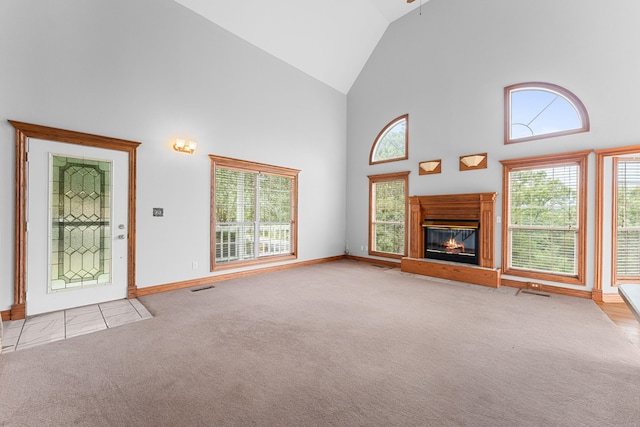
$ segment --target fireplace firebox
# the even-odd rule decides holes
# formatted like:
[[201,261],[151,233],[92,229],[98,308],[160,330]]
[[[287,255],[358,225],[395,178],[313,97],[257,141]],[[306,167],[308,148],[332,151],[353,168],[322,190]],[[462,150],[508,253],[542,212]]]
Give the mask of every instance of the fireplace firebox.
[[480,225],[479,221],[469,220],[449,220],[427,219],[423,221],[424,237],[425,258],[443,260],[464,263],[478,265],[479,229]]

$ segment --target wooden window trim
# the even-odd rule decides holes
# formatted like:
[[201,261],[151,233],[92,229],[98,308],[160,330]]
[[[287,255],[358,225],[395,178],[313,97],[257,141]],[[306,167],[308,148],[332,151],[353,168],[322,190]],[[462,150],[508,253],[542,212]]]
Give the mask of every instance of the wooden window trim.
[[[209,155],[211,162],[210,219],[210,270],[215,271],[233,269],[243,267],[277,262],[294,260],[297,259],[298,224],[298,176],[300,170],[255,162],[214,155]],[[292,207],[291,254],[267,256],[247,260],[228,262],[221,264],[215,262],[216,229],[215,182],[216,184],[215,173],[217,167],[255,173],[262,173],[290,178],[292,179]]]
[[[603,254],[605,241],[603,232],[604,222],[604,210],[605,190],[604,186],[605,176],[605,159],[610,157],[634,154],[640,154],[640,145],[628,146],[595,150],[596,158],[596,199],[595,222],[596,231],[595,235],[594,266],[594,276],[593,299],[599,301],[603,301]],[[616,282],[612,279],[612,284]]]
[[[572,92],[556,84],[541,82],[526,82],[504,87],[504,144],[510,144],[524,142],[586,132],[590,131],[590,122],[588,113],[586,108],[580,99]],[[539,135],[534,135],[530,137],[511,139],[511,92],[515,90],[524,88],[548,90],[556,92],[573,104],[582,122],[582,127],[575,129],[568,130]]]
[[[409,171],[405,171],[401,172],[391,173],[386,174],[372,175],[368,176],[369,180],[369,205],[368,250],[368,255],[389,258],[400,259],[407,256],[408,240],[408,218],[409,208],[408,185],[408,181]],[[399,180],[404,180],[405,184],[405,213],[404,244],[404,249],[403,254],[397,254],[375,251],[373,249],[375,245],[374,238],[373,209],[374,204],[373,195],[373,184],[381,182],[397,181]]]
[[617,263],[618,245],[617,238],[618,214],[617,210],[618,206],[618,169],[621,158],[621,156],[613,156],[612,187],[612,204],[611,208],[612,212],[611,224],[612,228],[611,233],[612,242],[611,255],[611,285],[614,287],[627,283],[637,283],[640,279],[640,275],[636,276],[620,276],[617,272]]
[[[408,152],[409,130],[409,114],[404,114],[394,119],[390,122],[380,131],[375,139],[370,152],[370,157],[369,164],[371,165],[392,162],[398,161],[407,160],[409,155]],[[373,160],[374,154],[376,150],[378,144],[383,135],[387,132],[387,130],[396,125],[396,124],[402,120],[405,120],[405,156],[396,158],[376,161]]]
[[[500,161],[503,166],[502,237],[502,264],[503,274],[539,280],[543,280],[561,283],[586,286],[586,244],[587,222],[587,197],[588,157],[592,150],[583,150],[583,151],[505,160]],[[565,164],[578,164],[579,168],[578,189],[578,222],[579,226],[577,240],[577,275],[571,276],[549,273],[543,273],[514,269],[509,266],[509,261],[511,250],[508,234],[509,230],[509,173],[513,170],[533,169],[558,166]]]

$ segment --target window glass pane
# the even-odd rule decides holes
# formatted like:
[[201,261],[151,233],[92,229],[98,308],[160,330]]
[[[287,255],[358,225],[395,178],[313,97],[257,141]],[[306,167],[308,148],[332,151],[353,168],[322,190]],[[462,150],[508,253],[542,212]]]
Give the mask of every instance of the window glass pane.
[[215,245],[216,263],[220,263],[252,259],[259,257],[292,253],[293,199],[293,178],[228,169],[217,167],[215,171],[216,239]]
[[568,227],[576,227],[578,202],[577,197],[578,173],[578,167],[574,165],[542,169],[515,171],[510,172],[510,202],[511,210],[510,221],[512,225],[531,226]]
[[617,201],[616,272],[619,277],[640,277],[640,160],[631,159],[627,160],[622,159],[618,162],[617,177]]
[[576,251],[578,227],[578,181],[579,167],[575,164],[554,167],[525,170],[517,170],[509,172],[509,234],[511,246],[510,263],[513,268],[535,271],[576,275],[577,268]]
[[291,205],[291,201],[292,179],[279,176],[261,174],[259,177],[259,205],[260,219],[259,242],[259,256],[264,256],[291,253],[291,228],[292,224]]
[[216,186],[215,190],[216,200],[216,218],[218,222],[253,222],[255,215],[255,174],[241,171],[218,168],[216,170]]
[[402,159],[406,158],[406,133],[407,119],[404,117],[399,120],[390,124],[386,130],[382,133],[375,143],[375,147],[372,160],[374,162],[396,159]]
[[548,134],[570,130],[579,129],[583,126],[580,115],[574,105],[566,98],[560,94],[549,90],[539,89],[512,90],[510,100],[511,124],[511,139],[516,139]]
[[405,222],[405,180],[398,180],[396,181],[378,182],[374,184],[374,207],[373,218],[374,240],[375,246],[374,251],[398,254],[404,254]]
[[504,111],[505,115],[505,143],[530,141],[550,137],[584,132],[588,132],[590,128],[589,116],[584,105],[578,97],[567,89],[551,83],[537,82],[527,82],[504,87],[505,99]]
[[51,282],[49,286],[52,291],[107,283],[111,283],[111,226],[111,162],[58,156],[52,156],[51,219],[52,223],[51,234]]
[[512,229],[511,234],[511,266],[514,268],[534,271],[573,275],[576,274],[576,264],[575,259],[576,253],[577,231],[558,231],[539,229]]

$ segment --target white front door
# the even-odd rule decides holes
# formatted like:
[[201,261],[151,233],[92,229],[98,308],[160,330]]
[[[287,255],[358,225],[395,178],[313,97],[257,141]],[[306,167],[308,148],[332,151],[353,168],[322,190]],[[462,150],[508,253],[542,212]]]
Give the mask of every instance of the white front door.
[[128,156],[127,152],[29,138],[28,145],[27,225],[27,292],[26,307],[27,315],[32,315],[113,300],[127,297]]

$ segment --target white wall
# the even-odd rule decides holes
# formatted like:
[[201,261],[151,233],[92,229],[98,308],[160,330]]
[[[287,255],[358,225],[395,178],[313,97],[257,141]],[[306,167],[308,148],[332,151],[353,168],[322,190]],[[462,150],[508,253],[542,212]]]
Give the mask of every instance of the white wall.
[[[348,95],[347,239],[354,255],[368,256],[359,247],[367,244],[368,175],[410,170],[409,195],[485,192],[499,192],[496,208],[501,211],[502,168],[499,160],[589,149],[640,144],[638,121],[640,110],[640,62],[637,19],[640,14],[640,3],[634,0],[607,2],[576,0],[515,1],[511,0],[431,0],[422,6],[422,16],[417,10],[395,22],[390,26]],[[526,81],[540,81],[558,84],[575,93],[585,104],[591,118],[591,132],[506,146],[503,142],[503,87]],[[378,132],[392,119],[404,113],[409,113],[409,160],[370,166],[368,160],[371,147]],[[593,285],[594,203],[594,161],[591,157],[589,173],[588,289]],[[463,172],[458,171],[458,156],[488,152],[488,169]],[[443,159],[442,174],[418,176],[418,162],[432,159]],[[499,226],[496,233],[496,258],[501,264],[501,231]]]
[[[299,169],[299,261],[339,255],[344,251],[345,220],[346,128],[346,97],[170,0],[3,0],[0,6],[0,142],[4,148],[0,161],[0,247],[0,310],[8,310],[13,302],[14,134],[8,119],[138,141],[142,143],[138,150],[137,285],[143,287],[208,276],[209,252],[210,167],[208,153]],[[171,149],[171,139],[178,136],[194,139],[200,144],[194,156],[177,153]],[[164,218],[152,218],[152,207],[164,207]],[[199,262],[199,270],[192,270],[192,261]]]

